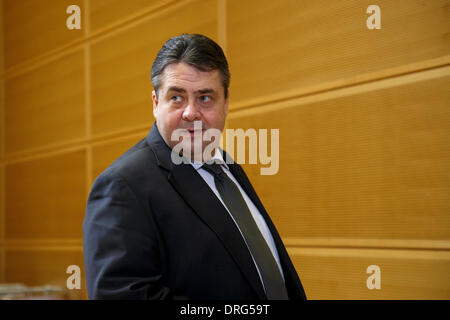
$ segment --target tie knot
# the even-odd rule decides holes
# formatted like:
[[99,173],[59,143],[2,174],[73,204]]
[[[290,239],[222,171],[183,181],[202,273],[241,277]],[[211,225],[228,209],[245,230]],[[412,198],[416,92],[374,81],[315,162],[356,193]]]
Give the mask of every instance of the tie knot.
[[214,176],[220,179],[222,178],[223,171],[220,166],[219,164],[215,163],[210,164],[206,163],[202,165],[202,168],[209,172],[210,173]]

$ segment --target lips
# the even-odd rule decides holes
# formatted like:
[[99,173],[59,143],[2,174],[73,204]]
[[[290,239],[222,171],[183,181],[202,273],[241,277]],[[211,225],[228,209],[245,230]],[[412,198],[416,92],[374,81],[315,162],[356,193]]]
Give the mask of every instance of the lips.
[[193,130],[191,131],[187,130],[189,131],[189,135],[192,137],[199,137],[199,138],[203,136],[203,130],[199,130],[195,131]]
[[197,134],[202,133],[206,130],[204,129],[199,130],[191,129],[185,129],[191,134]]

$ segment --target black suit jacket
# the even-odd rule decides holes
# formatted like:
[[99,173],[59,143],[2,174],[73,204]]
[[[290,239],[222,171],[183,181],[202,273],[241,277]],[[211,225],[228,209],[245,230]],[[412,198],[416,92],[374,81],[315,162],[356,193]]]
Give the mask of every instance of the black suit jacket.
[[[231,299],[262,300],[267,299],[251,256],[241,235],[229,214],[203,179],[190,164],[174,165],[171,160],[171,151],[160,135],[155,123],[147,136],[124,154],[105,170],[95,181],[89,196],[83,227],[84,255],[88,295],[90,299],[159,299],[182,298],[208,300]],[[241,167],[237,164],[230,164],[229,169],[263,216],[273,236],[280,258],[290,299],[306,299],[301,283],[277,231]]]

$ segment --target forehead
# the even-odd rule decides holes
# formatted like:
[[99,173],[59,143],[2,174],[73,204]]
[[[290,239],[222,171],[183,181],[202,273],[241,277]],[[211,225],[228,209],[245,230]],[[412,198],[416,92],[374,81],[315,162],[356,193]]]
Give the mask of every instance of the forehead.
[[175,86],[183,88],[187,90],[196,90],[206,88],[210,88],[218,90],[222,85],[221,77],[219,70],[203,71],[185,63],[181,62],[176,64],[171,64],[165,67],[162,76],[161,88],[165,89],[172,86]]

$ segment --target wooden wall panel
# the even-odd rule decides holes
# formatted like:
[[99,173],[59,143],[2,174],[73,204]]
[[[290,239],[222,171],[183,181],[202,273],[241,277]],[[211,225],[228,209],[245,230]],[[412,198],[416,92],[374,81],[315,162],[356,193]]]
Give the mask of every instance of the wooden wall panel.
[[124,18],[135,15],[140,12],[153,9],[174,1],[162,0],[155,0],[151,1],[145,0],[130,0],[126,1],[118,0],[88,0],[90,9],[90,21],[91,31],[95,31],[112,23],[123,20]]
[[[4,238],[4,188],[3,181],[4,175],[3,170],[4,136],[4,83],[3,79],[0,79],[0,283],[4,283],[4,266],[5,264],[3,247],[1,243]],[[4,37],[3,8],[4,6],[3,1],[0,1],[0,73],[3,74],[4,72]]]
[[5,153],[17,152],[84,137],[85,132],[84,95],[84,78],[83,55],[82,51],[76,51],[57,60],[25,74],[6,80],[5,87]]
[[[5,207],[5,197],[4,178],[5,178],[4,171],[4,164],[0,162],[0,240],[1,242],[4,238],[5,227],[5,211],[4,213]],[[1,248],[1,243],[0,246]]]
[[[0,161],[3,159],[4,155],[5,141],[4,137],[5,133],[5,125],[4,114],[5,110],[4,103],[4,82],[2,78],[0,81]],[[0,55],[0,59],[2,58]]]
[[83,252],[81,248],[46,248],[43,247],[39,248],[12,248],[6,250],[6,257],[7,263],[5,273],[5,281],[12,283],[21,283],[31,287],[50,285],[61,287],[63,289],[67,289],[66,283],[67,279],[71,274],[66,273],[67,267],[71,265],[79,265],[81,272],[81,289],[67,290],[69,294],[69,299],[87,299],[86,281],[85,278]]
[[146,137],[146,133],[143,132],[141,135],[136,136],[126,139],[122,139],[118,141],[114,141],[94,146],[92,151],[93,155],[92,164],[92,176],[94,180],[100,174],[112,163],[130,148],[138,142]]
[[[186,32],[203,33],[219,42],[226,50],[232,74],[229,128],[280,128],[280,167],[277,176],[260,176],[261,165],[244,165],[257,191],[281,233],[310,299],[449,299],[450,183],[450,143],[449,80],[450,1],[446,0],[424,1],[415,0],[381,1],[382,30],[368,30],[366,8],[373,2],[352,0],[307,2],[303,1],[171,0],[75,0],[3,0],[3,32],[5,48],[5,107],[1,109],[4,120],[4,139],[0,136],[0,153],[3,144],[7,156],[0,159],[5,184],[0,192],[0,281],[19,282],[32,286],[50,284],[65,287],[67,265],[78,264],[82,271],[82,291],[71,291],[71,298],[86,298],[82,244],[82,225],[89,188],[95,178],[122,153],[144,137],[153,120],[151,96],[150,68],[158,49],[169,37]],[[66,6],[77,3],[82,9],[82,30],[66,29]],[[372,264],[380,265],[382,272],[382,290],[367,290],[365,269]],[[1,205],[6,207],[2,218]]]
[[[414,250],[351,249],[341,248],[288,248],[289,253],[304,286],[308,299],[393,299],[450,299],[450,251]],[[377,265],[380,269],[381,289],[367,289],[366,281],[371,274],[366,274],[369,265]]]
[[[5,130],[4,111],[5,111],[4,104],[4,82],[2,78],[0,81],[0,162],[3,158],[5,145],[4,140]],[[0,55],[0,59],[2,58]]]
[[229,128],[278,128],[280,138],[280,157],[279,172],[274,175],[260,175],[260,166],[250,165],[245,166],[255,187],[284,237],[328,237],[408,239],[450,239],[450,148],[450,111],[448,104],[450,97],[450,68],[446,68],[443,77],[401,85],[409,78],[386,82],[386,88],[373,90],[371,85],[366,85],[368,92],[351,94],[352,89],[344,90],[349,95],[330,94],[330,99],[317,102],[319,96],[306,99],[286,103],[287,108],[277,109],[276,105],[268,106],[266,112],[230,113]]
[[51,238],[82,238],[82,223],[86,206],[86,158],[85,151],[81,150],[66,154],[7,165],[5,171],[6,235],[6,239],[24,238],[28,239]]
[[[74,4],[79,6],[82,12],[84,11],[83,0],[22,0],[18,1],[14,0],[3,0],[4,23],[6,26],[4,34],[5,48],[5,67],[6,69],[59,47],[66,45],[75,40],[81,39],[83,35],[83,29],[79,30],[69,30],[66,26],[66,20],[69,16],[66,12],[66,8],[70,5]],[[82,29],[84,25],[84,21],[82,19]]]
[[450,5],[448,0],[423,1],[415,0],[405,0],[397,1],[381,0],[376,3],[381,9],[381,30],[368,30],[366,26],[366,8],[373,3],[369,1],[302,1],[290,1],[254,0],[250,1],[228,0],[227,5],[227,45],[232,75],[231,94],[234,101],[254,98],[343,78],[446,55],[450,53],[449,41],[450,21]]
[[3,246],[0,246],[0,283],[5,283],[5,254]]
[[127,128],[149,124],[153,122],[151,94],[152,88],[150,76],[151,66],[158,50],[168,38],[183,33],[203,33],[215,39],[217,30],[216,1],[195,1],[184,3],[169,10],[163,10],[148,20],[139,25],[96,43],[92,47],[92,133],[96,135]]

